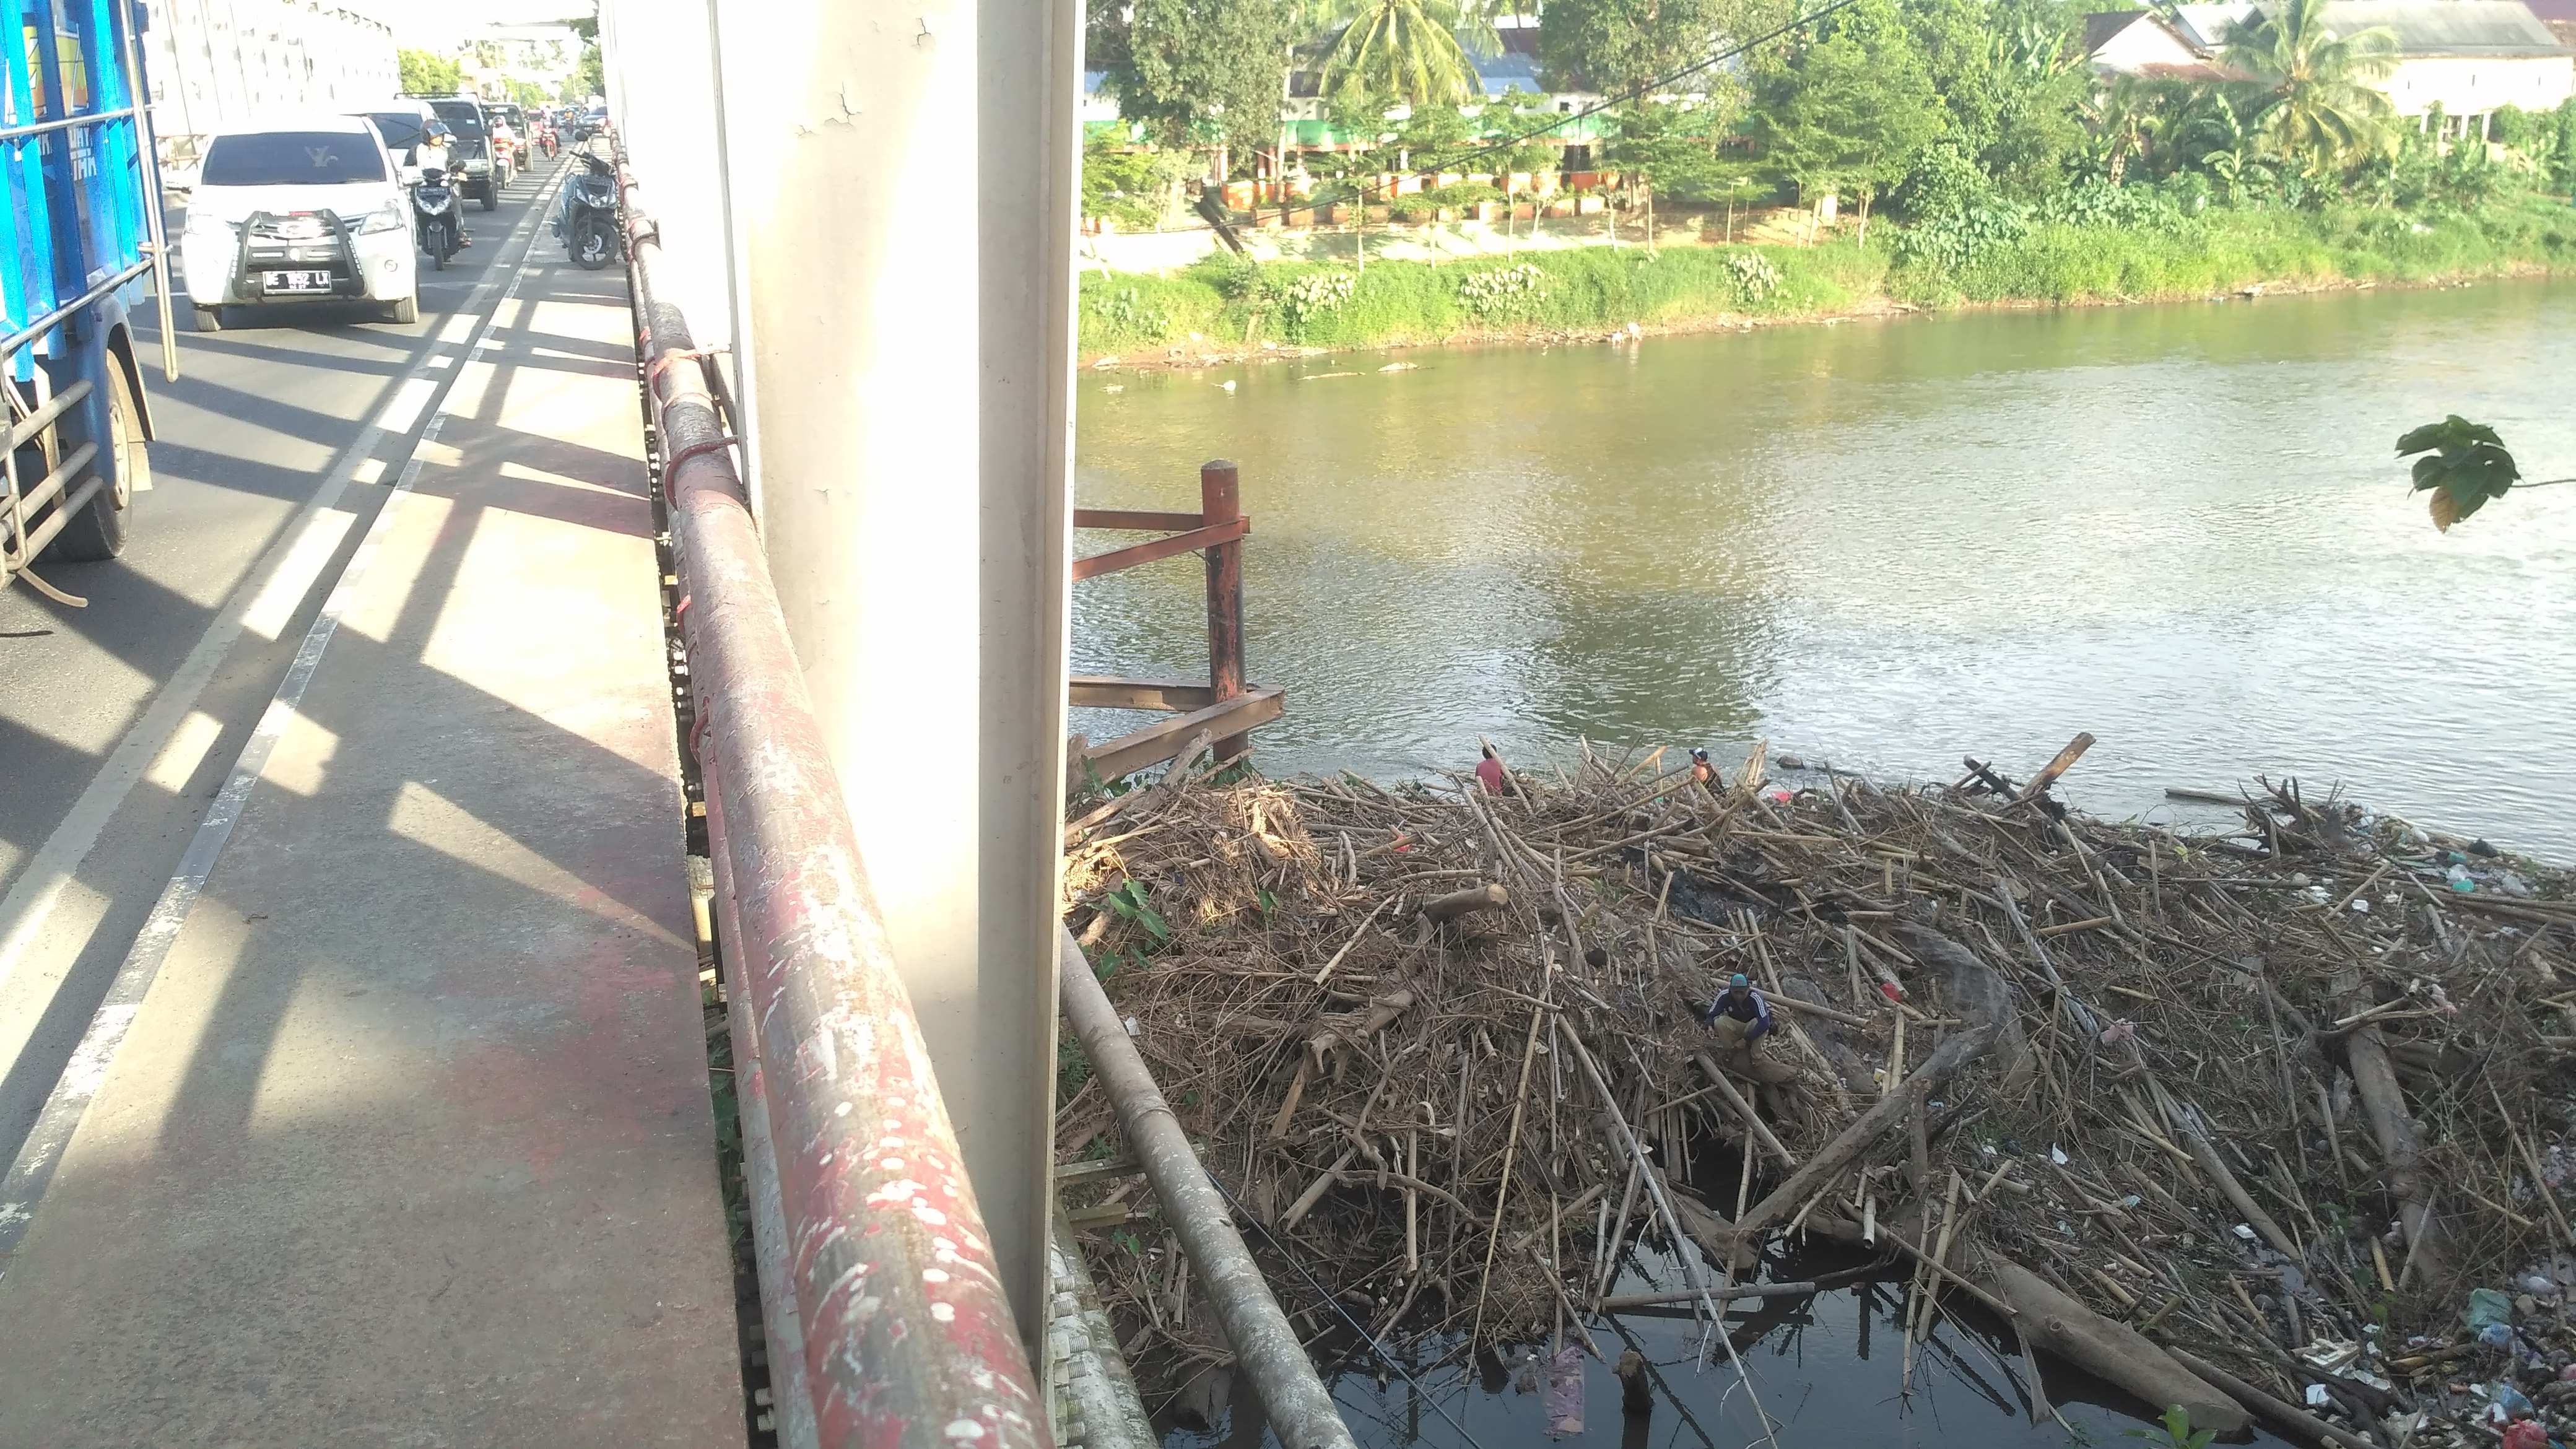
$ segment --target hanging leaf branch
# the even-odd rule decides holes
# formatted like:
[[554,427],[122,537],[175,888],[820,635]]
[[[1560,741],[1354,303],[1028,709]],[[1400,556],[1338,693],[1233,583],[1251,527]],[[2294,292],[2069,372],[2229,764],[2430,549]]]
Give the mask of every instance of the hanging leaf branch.
[[2513,458],[2494,429],[2453,414],[2440,423],[2423,425],[2402,435],[2396,444],[2399,458],[2422,453],[2413,466],[2413,491],[2433,491],[2429,511],[2438,529],[2445,531],[2517,485],[2525,489],[2576,483],[2576,477],[2533,481],[2523,480]]

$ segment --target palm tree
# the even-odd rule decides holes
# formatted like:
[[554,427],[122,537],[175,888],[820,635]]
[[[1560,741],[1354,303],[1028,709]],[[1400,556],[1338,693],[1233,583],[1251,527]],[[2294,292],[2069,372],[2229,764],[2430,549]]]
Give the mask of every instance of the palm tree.
[[2389,76],[2398,63],[2396,34],[2385,27],[2375,27],[2338,37],[2323,21],[2327,0],[2285,0],[2232,31],[2220,60],[2243,75],[2261,95],[2252,126],[2271,150],[2313,175],[2383,152],[2391,142],[2394,107],[2371,83]]
[[1491,55],[1500,44],[1482,6],[1471,0],[1327,0],[1323,7],[1330,21],[1344,26],[1323,70],[1323,88],[1329,95],[1357,89],[1412,105],[1459,104],[1482,97],[1483,85],[1468,54]]

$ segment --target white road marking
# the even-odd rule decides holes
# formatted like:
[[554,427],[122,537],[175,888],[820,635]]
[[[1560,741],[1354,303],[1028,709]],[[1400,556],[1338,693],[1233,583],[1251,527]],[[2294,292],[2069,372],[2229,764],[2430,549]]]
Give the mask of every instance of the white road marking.
[[183,791],[221,734],[221,722],[202,710],[192,710],[146,772],[144,782],[173,795]]
[[[344,534],[349,522],[345,515],[334,525],[323,517],[368,464],[367,483],[382,476],[382,463],[372,457],[386,431],[371,423],[361,429],[322,484],[253,567],[60,822],[0,900],[0,983],[6,983],[61,901],[65,890],[109,823],[155,759],[163,754],[246,626],[246,616],[299,552],[314,529],[331,528]],[[471,315],[458,315],[441,331],[441,344],[464,343],[482,334]],[[534,252],[533,210],[521,224],[531,235],[519,271],[526,271],[526,254]],[[426,374],[426,358],[406,377],[406,382]],[[484,299],[479,293],[464,310],[468,314]],[[485,292],[498,284],[489,278],[480,285]]]
[[439,390],[438,381],[426,375],[427,367],[420,367],[404,379],[375,419],[375,426],[384,433],[402,435],[410,432]]

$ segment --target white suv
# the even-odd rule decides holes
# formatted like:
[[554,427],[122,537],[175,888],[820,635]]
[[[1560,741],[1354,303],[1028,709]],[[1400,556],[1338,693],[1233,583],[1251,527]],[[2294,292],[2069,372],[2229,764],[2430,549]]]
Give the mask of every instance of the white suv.
[[354,116],[313,116],[224,131],[206,143],[200,178],[189,199],[181,250],[187,289],[199,331],[220,331],[224,308],[304,300],[361,299],[382,303],[390,320],[407,324],[418,319],[416,258],[409,197],[378,133],[366,119]]

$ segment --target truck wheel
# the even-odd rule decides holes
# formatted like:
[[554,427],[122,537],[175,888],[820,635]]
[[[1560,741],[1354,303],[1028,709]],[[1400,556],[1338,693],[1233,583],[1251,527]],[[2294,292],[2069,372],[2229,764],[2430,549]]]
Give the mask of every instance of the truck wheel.
[[47,550],[49,557],[68,562],[100,562],[118,557],[125,546],[129,515],[136,488],[149,486],[148,445],[143,438],[131,390],[122,366],[111,356],[107,366],[107,435],[104,449],[111,481],[58,534]]
[[397,324],[407,324],[417,322],[419,313],[417,294],[393,301],[388,308],[390,320]]
[[487,182],[477,197],[478,206],[485,211],[497,210],[497,183]]
[[222,306],[195,305],[193,309],[194,330],[201,333],[215,333],[222,331],[223,321]]

